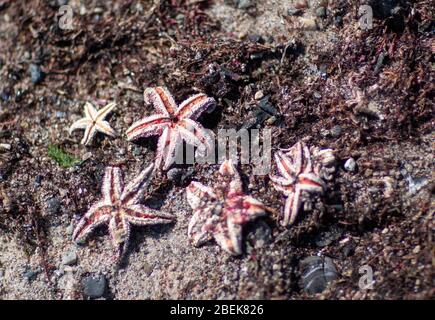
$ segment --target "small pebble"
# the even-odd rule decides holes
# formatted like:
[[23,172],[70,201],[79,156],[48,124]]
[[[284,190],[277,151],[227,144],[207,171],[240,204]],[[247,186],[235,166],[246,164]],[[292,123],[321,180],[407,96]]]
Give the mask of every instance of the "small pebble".
[[292,16],[300,15],[302,12],[302,10],[294,7],[292,7],[287,9],[287,15]]
[[300,284],[303,290],[311,294],[321,293],[328,285],[332,281],[338,279],[338,274],[336,269],[331,259],[327,257],[323,258],[323,257],[312,256],[307,258],[306,258],[300,262],[301,277]]
[[420,245],[418,245],[413,249],[413,253],[415,254],[419,253],[421,249]]
[[237,8],[240,9],[246,9],[252,6],[253,5],[252,0],[240,0],[236,1],[237,3]]
[[104,275],[101,275],[96,277],[90,276],[87,277],[82,280],[83,292],[87,297],[94,298],[98,298],[102,297],[105,293],[107,288],[107,281]]
[[31,81],[35,84],[37,84],[41,82],[43,78],[43,74],[39,66],[35,64],[30,64],[29,67],[29,72],[31,79]]
[[317,8],[316,11],[316,16],[322,18],[326,17],[326,8],[322,6],[321,6]]
[[92,156],[92,152],[88,152],[84,154],[82,160],[85,161],[89,160]]
[[1,149],[10,150],[11,150],[11,144],[3,143],[1,143],[0,146]]
[[254,100],[259,100],[263,98],[264,96],[264,94],[262,90],[260,90],[256,92],[254,98],[256,99]]
[[56,197],[51,197],[47,202],[47,211],[51,214],[55,214],[59,211],[61,204],[60,200]]
[[333,127],[330,132],[332,136],[336,138],[340,136],[342,131],[342,130],[341,126],[337,125]]
[[127,125],[131,125],[133,123],[133,119],[129,116],[125,116],[123,119],[124,123]]
[[352,172],[355,171],[356,167],[356,163],[354,159],[353,158],[349,158],[345,163],[344,166],[345,170],[350,171],[348,172]]
[[42,175],[37,175],[35,178],[34,182],[34,186],[37,187],[39,187],[41,184],[43,177]]
[[171,168],[167,173],[167,178],[171,181],[175,182],[179,182],[181,178],[182,174],[182,170],[178,168]]
[[31,282],[35,280],[39,272],[39,271],[29,269],[31,268],[26,268],[26,270],[23,274],[23,277],[29,282]]
[[62,257],[62,265],[72,265],[76,264],[77,260],[77,255],[75,251],[71,251],[67,253]]

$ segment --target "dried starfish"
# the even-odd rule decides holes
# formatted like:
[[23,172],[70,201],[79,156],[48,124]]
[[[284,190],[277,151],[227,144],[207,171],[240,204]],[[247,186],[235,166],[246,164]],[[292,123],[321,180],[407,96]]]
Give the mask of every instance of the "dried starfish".
[[163,169],[167,170],[174,161],[177,148],[181,145],[183,140],[192,145],[198,147],[198,151],[202,154],[207,150],[211,150],[213,146],[213,138],[196,120],[200,114],[215,104],[215,100],[201,93],[193,96],[184,101],[177,107],[173,98],[167,89],[163,87],[158,87],[154,88],[149,88],[144,91],[144,99],[146,103],[152,104],[159,113],[144,118],[134,123],[127,131],[127,137],[129,141],[154,135],[160,135],[158,142],[156,161],[156,167],[159,168],[163,162]]
[[[319,161],[321,161],[313,166],[311,159],[311,153],[307,146],[302,142],[298,142],[292,147],[288,149],[281,149],[275,153],[275,160],[280,177],[272,174],[269,175],[275,189],[283,193],[287,197],[284,210],[284,218],[282,222],[284,226],[293,224],[296,218],[302,201],[301,196],[302,192],[322,194],[327,187],[320,176],[320,172],[323,166],[330,166],[335,159],[330,149],[324,150],[312,149]],[[331,168],[326,173],[331,174]]]
[[239,175],[231,160],[227,160],[220,166],[219,173],[221,177],[215,188],[208,187],[198,182],[193,181],[187,188],[187,199],[194,212],[188,227],[188,235],[193,245],[198,246],[214,238],[223,250],[233,255],[240,255],[242,252],[242,225],[264,215],[270,209],[257,200],[243,193],[241,180]]
[[108,224],[109,229],[113,244],[118,250],[118,260],[122,257],[127,248],[130,235],[130,224],[141,225],[149,225],[154,224],[169,223],[174,221],[174,216],[152,209],[144,205],[139,203],[142,199],[145,186],[147,185],[153,174],[154,165],[152,164],[146,168],[132,181],[124,187],[122,172],[119,167],[106,167],[102,187],[102,192],[103,198],[92,206],[86,213],[79,222],[73,233],[73,240],[77,242],[81,242],[98,226],[104,224]]
[[85,103],[85,117],[80,119],[73,123],[69,130],[70,134],[77,129],[85,129],[84,137],[81,141],[82,144],[88,145],[91,141],[95,135],[97,131],[112,137],[116,137],[116,132],[112,129],[108,122],[103,119],[113,110],[116,105],[115,103],[110,103],[103,108],[97,111],[90,102]]

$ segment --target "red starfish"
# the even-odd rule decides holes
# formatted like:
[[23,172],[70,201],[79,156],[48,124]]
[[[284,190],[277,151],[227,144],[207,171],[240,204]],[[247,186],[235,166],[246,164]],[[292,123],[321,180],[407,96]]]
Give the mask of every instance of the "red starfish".
[[213,237],[223,250],[234,255],[238,255],[242,253],[242,247],[241,243],[242,233],[242,225],[260,216],[265,215],[266,211],[270,209],[257,200],[243,193],[241,180],[231,160],[227,160],[220,166],[219,173],[221,177],[215,188],[208,187],[198,182],[193,181],[187,188],[187,199],[194,212],[188,227],[188,235],[193,245],[198,246],[209,240]]
[[151,178],[153,174],[154,165],[150,165],[145,169],[132,181],[124,187],[123,179],[120,167],[106,167],[102,188],[102,192],[103,198],[92,206],[80,220],[73,233],[73,240],[78,242],[82,241],[98,226],[104,224],[108,224],[109,229],[114,246],[118,249],[118,258],[120,259],[127,248],[130,235],[130,224],[141,225],[145,225],[167,223],[174,221],[174,217],[168,214],[147,207],[139,203],[142,198],[144,189]]
[[127,129],[127,137],[129,141],[144,137],[155,135],[160,135],[158,143],[156,159],[156,166],[158,169],[163,161],[163,169],[167,170],[174,161],[177,148],[184,140],[188,143],[197,147],[200,154],[204,154],[205,150],[211,150],[213,146],[213,138],[196,120],[202,112],[215,105],[215,100],[201,93],[193,96],[184,101],[177,107],[173,98],[167,89],[163,87],[158,87],[154,88],[149,88],[144,91],[144,99],[146,103],[152,104],[159,113],[144,118],[136,122]]
[[[282,149],[274,154],[275,160],[280,176],[270,175],[270,178],[276,190],[283,192],[287,197],[284,210],[284,217],[282,225],[293,224],[297,216],[301,203],[301,192],[304,191],[311,193],[323,193],[326,187],[319,175],[320,165],[313,166],[311,162],[311,153],[307,146],[302,142],[298,142],[292,147],[288,149]],[[316,149],[316,154],[319,154],[329,165],[331,162],[331,157],[334,158],[330,150],[324,150],[320,151]]]

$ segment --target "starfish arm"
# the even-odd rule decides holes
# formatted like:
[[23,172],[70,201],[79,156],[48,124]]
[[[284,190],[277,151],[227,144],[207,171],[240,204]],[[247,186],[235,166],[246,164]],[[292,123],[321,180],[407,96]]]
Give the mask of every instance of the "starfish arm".
[[162,115],[158,114],[159,115],[153,115],[142,119],[132,124],[126,131],[127,137],[129,141],[154,135],[158,135],[162,133],[163,129],[170,124],[170,120],[166,115]]
[[294,179],[295,169],[294,164],[289,156],[281,151],[277,151],[274,156],[278,172],[281,175],[287,180],[292,181],[290,180]]
[[292,225],[296,219],[299,210],[300,204],[300,189],[296,186],[295,192],[291,194],[288,194],[287,197],[285,204],[284,211],[284,218],[282,222],[282,226]]
[[182,140],[180,136],[176,130],[171,130],[169,136],[169,144],[166,145],[165,155],[165,160],[163,168],[164,170],[168,170],[170,166],[171,166],[175,159],[177,154],[177,149],[181,144],[182,146]]
[[211,231],[214,226],[214,224],[209,217],[213,214],[211,214],[212,207],[203,207],[203,208],[196,210],[193,215],[189,222],[188,229],[188,237],[190,242],[196,247],[197,247],[206,242],[212,239],[212,235]]
[[102,186],[103,202],[107,205],[112,205],[118,202],[121,196],[123,188],[124,188],[123,183],[123,179],[121,169],[118,167],[114,167],[110,166],[106,167]]
[[193,180],[186,189],[186,192],[187,200],[189,204],[194,210],[198,208],[201,204],[207,203],[209,201],[213,199],[216,199],[216,195],[213,191],[213,189]]
[[228,194],[227,196],[230,197],[233,195],[239,194],[243,192],[242,186],[242,182],[239,174],[232,160],[230,159],[226,159],[221,165],[219,169],[219,173],[223,176],[228,176],[232,178],[231,182],[230,183]]
[[242,199],[242,209],[240,217],[236,220],[234,220],[238,223],[243,223],[254,220],[255,219],[266,214],[267,207],[261,202],[258,200],[252,197],[248,196],[244,196]]
[[96,115],[95,120],[98,121],[102,120],[116,107],[116,103],[113,102],[106,105],[106,106],[99,110],[98,111]]
[[79,129],[86,129],[92,122],[90,119],[86,118],[81,118],[73,123],[69,129],[69,133],[71,134],[74,130]]
[[175,159],[176,155],[177,148],[181,143],[181,139],[176,129],[169,128],[171,127],[166,127],[163,132],[158,141],[155,164],[156,168],[161,168],[163,163],[163,170],[167,170],[171,166]]
[[231,220],[228,220],[226,226],[219,226],[217,230],[213,235],[216,241],[221,248],[228,253],[232,255],[240,255],[242,252],[242,246],[241,242],[242,238],[242,226],[238,224],[234,224]]
[[117,135],[116,131],[113,129],[107,121],[102,120],[97,122],[96,122],[95,126],[98,131],[103,133],[111,137],[116,137]]
[[[197,122],[193,120],[189,119],[184,119],[180,121],[179,126],[181,126],[191,133],[192,133],[194,137],[199,140],[197,147],[198,146],[205,146],[201,148],[205,147],[207,151],[212,151],[214,147],[214,137],[213,133],[209,130],[207,130],[201,125]],[[205,150],[200,151],[204,153]],[[191,144],[196,145],[195,143],[191,143]]]
[[150,225],[157,224],[170,223],[174,221],[175,217],[167,213],[152,209],[140,204],[136,204],[134,205],[130,205],[123,208],[124,210],[126,219],[132,224],[137,225]]
[[174,114],[176,109],[176,104],[172,96],[168,90],[164,87],[157,87],[155,88],[147,88],[144,92],[144,99],[146,103],[151,104],[162,114],[169,117],[169,116]]
[[303,168],[301,168],[301,172],[306,173],[312,172],[313,169],[311,159],[311,153],[309,149],[306,145],[307,144],[302,144],[302,154]]
[[117,215],[112,216],[109,222],[109,230],[113,246],[118,249],[118,258],[122,257],[128,245],[129,240],[130,236],[130,224],[128,220],[123,216],[119,214],[115,214]]
[[269,175],[270,178],[272,182],[274,189],[285,194],[292,193],[294,190],[294,182],[296,181],[290,181],[282,177],[278,177],[273,175]]
[[121,201],[129,205],[137,204],[142,198],[146,187],[153,175],[154,171],[154,164],[150,164],[150,165],[140,172],[139,175],[126,185],[126,187],[124,188],[120,197]]
[[110,219],[110,207],[103,204],[103,202],[98,202],[89,209],[81,219],[77,225],[73,232],[73,241],[79,242],[85,240],[88,235],[98,226],[108,222]]
[[82,137],[81,144],[88,145],[92,140],[95,135],[96,131],[95,125],[91,124],[90,125],[86,127],[83,138]]
[[166,152],[167,146],[170,142],[170,135],[171,127],[167,127],[163,129],[162,133],[158,139],[158,141],[155,159],[155,168],[159,169],[162,167],[162,163],[164,166],[166,162]]
[[91,103],[87,102],[86,101],[85,108],[85,112],[86,118],[91,119],[89,120],[95,121],[98,113],[94,106]]
[[273,184],[276,184],[283,187],[286,187],[290,185],[294,184],[295,180],[293,179],[290,180],[280,176],[272,175],[274,174],[269,174],[269,177]]
[[312,173],[303,173],[298,176],[298,185],[301,189],[305,191],[312,192],[322,193],[326,187],[324,183],[320,177]]
[[191,118],[192,120],[196,120],[202,112],[215,105],[215,101],[213,98],[207,97],[205,94],[201,93],[193,96],[187,99],[180,104],[175,114],[175,115],[181,119]]
[[204,155],[206,150],[210,150],[210,145],[209,145],[211,138],[205,130],[193,130],[193,131],[185,127],[185,125],[178,124],[177,126],[177,130],[179,133],[182,139],[187,143],[194,146],[198,148],[198,152],[202,155]]

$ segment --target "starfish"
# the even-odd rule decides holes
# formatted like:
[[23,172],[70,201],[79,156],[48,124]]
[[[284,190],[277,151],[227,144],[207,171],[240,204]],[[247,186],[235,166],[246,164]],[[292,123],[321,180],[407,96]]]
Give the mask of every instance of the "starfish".
[[187,187],[187,199],[194,212],[188,227],[188,236],[191,242],[194,246],[198,246],[214,238],[221,248],[230,254],[239,256],[242,252],[242,226],[246,223],[266,214],[270,209],[257,200],[243,193],[241,180],[231,160],[227,160],[222,163],[219,170],[220,178],[215,188],[208,187],[198,182],[194,181]]
[[103,119],[113,110],[116,105],[115,103],[110,103],[103,108],[97,111],[91,103],[87,102],[85,105],[85,117],[78,120],[72,124],[69,130],[70,134],[77,129],[85,129],[84,137],[81,141],[81,144],[88,145],[91,141],[95,135],[97,131],[105,134],[112,137],[116,136],[116,132],[112,129],[108,122]]
[[175,155],[177,148],[181,145],[183,140],[192,145],[198,147],[198,153],[203,155],[205,151],[213,149],[213,137],[196,120],[202,112],[215,105],[215,100],[201,93],[193,96],[189,98],[177,106],[173,98],[167,89],[163,87],[158,87],[154,88],[147,88],[144,92],[144,98],[145,102],[154,106],[158,113],[144,118],[134,123],[127,130],[127,138],[129,141],[154,135],[160,135],[158,142],[156,161],[156,167],[159,168],[163,162],[163,169],[167,170],[175,160]]
[[272,174],[269,175],[275,189],[281,192],[287,197],[284,209],[284,218],[282,222],[284,226],[293,224],[296,218],[301,205],[301,193],[304,192],[322,194],[327,187],[320,177],[320,173],[323,164],[330,165],[335,159],[330,149],[324,150],[312,149],[315,153],[316,157],[324,163],[317,163],[313,166],[311,159],[311,153],[307,146],[302,142],[298,142],[292,147],[288,149],[282,149],[276,152],[274,156],[278,171],[281,176],[276,176]]
[[93,205],[80,220],[73,233],[73,240],[77,242],[82,242],[98,225],[107,224],[109,229],[113,244],[118,250],[118,260],[122,257],[127,248],[130,235],[130,224],[139,225],[149,225],[154,224],[169,223],[175,221],[173,216],[147,207],[139,203],[143,196],[144,189],[153,175],[154,165],[152,164],[146,168],[132,181],[124,187],[122,172],[119,167],[113,167],[109,166],[105,170],[102,187],[102,199]]

